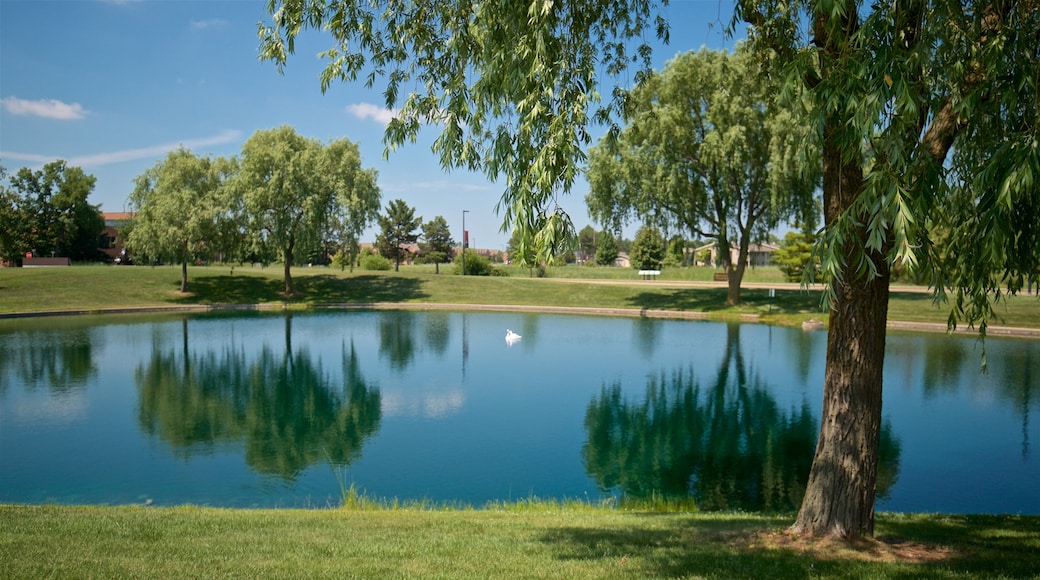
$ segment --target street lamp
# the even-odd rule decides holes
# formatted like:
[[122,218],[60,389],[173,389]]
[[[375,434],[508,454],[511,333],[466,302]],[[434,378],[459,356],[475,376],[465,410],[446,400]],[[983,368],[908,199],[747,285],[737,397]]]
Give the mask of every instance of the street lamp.
[[462,275],[465,276],[466,274],[466,257],[465,253],[466,245],[466,238],[467,238],[465,226],[465,216],[470,210],[463,210],[462,223],[463,227],[462,246]]

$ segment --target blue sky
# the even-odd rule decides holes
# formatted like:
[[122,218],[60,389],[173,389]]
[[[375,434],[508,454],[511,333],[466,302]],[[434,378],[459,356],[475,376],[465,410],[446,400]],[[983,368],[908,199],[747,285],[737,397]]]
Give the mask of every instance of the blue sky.
[[[243,143],[256,131],[289,124],[301,135],[325,141],[346,137],[360,145],[363,165],[378,170],[384,208],[391,199],[403,199],[426,220],[443,215],[459,240],[464,209],[472,246],[504,249],[509,235],[498,231],[502,220],[493,212],[503,188],[479,174],[462,171],[443,172],[429,146],[437,131],[428,127],[417,143],[400,148],[384,161],[382,137],[386,115],[379,86],[370,91],[362,85],[335,84],[322,95],[318,78],[322,65],[316,54],[331,45],[327,37],[312,34],[301,40],[281,76],[272,63],[258,61],[257,22],[268,19],[264,0],[0,0],[0,163],[11,173],[22,167],[37,168],[60,157],[98,178],[90,201],[106,211],[124,211],[134,179],[176,147],[183,146],[200,155],[230,156],[239,154]],[[664,11],[671,23],[671,44],[658,48],[654,59],[662,64],[680,51],[733,46],[723,33],[732,13],[732,0],[674,0]],[[561,202],[579,230],[590,223],[583,200],[588,186],[582,181]]]

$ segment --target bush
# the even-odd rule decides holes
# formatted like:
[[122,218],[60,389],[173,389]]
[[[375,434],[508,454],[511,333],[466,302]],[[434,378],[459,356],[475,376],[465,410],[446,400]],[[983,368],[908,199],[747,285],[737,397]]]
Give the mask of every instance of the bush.
[[392,269],[393,265],[390,260],[377,254],[369,254],[362,258],[360,262],[360,268],[364,270],[381,271],[387,271]]
[[346,269],[346,267],[350,266],[350,257],[343,249],[339,249],[333,256],[331,262],[332,266],[340,269],[341,271]]
[[[472,251],[467,251],[465,254],[465,275],[488,276],[492,275],[494,269],[487,258]],[[462,274],[462,255],[458,254],[454,261],[454,274]]]

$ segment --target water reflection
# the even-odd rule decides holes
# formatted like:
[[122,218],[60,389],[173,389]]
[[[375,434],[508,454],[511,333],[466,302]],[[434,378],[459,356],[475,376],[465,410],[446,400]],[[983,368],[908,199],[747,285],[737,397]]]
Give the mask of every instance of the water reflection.
[[381,318],[379,325],[380,344],[379,351],[381,357],[388,360],[391,368],[398,370],[403,370],[412,362],[416,349],[414,331],[414,315],[406,311],[386,311]]
[[58,330],[43,330],[4,336],[0,343],[0,394],[5,392],[12,381],[20,383],[28,390],[44,389],[56,395],[64,395],[84,388],[97,374],[97,367],[94,361],[96,336],[90,327]]
[[243,445],[246,463],[255,471],[291,480],[313,464],[328,462],[345,466],[359,457],[365,441],[378,430],[381,418],[381,398],[378,386],[369,384],[360,372],[358,357],[353,344],[341,346],[342,384],[337,385],[304,346],[291,351],[291,319],[286,317],[286,350],[280,353],[264,345],[251,361],[242,348],[230,344],[219,351],[193,353],[187,349],[187,338],[180,350],[155,348],[149,360],[137,368],[133,377],[139,393],[138,423],[147,434],[167,442],[179,458],[207,453],[224,445]]
[[[592,399],[584,416],[587,439],[582,452],[585,468],[603,492],[620,491],[623,495],[636,498],[692,496],[702,509],[719,510],[790,511],[800,504],[811,464],[818,422],[806,401],[786,412],[778,406],[771,387],[744,359],[739,342],[740,325],[729,325],[723,358],[709,383],[704,387],[692,368],[649,377],[643,402],[626,401],[619,383],[603,387],[599,396]],[[894,485],[899,469],[900,447],[887,422],[882,431],[878,495],[883,498]]]

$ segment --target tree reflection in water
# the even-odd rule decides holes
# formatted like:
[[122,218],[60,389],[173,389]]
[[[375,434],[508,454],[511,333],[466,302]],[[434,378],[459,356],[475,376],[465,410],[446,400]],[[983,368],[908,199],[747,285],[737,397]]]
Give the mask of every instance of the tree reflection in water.
[[[616,491],[629,498],[693,498],[701,509],[714,510],[790,511],[800,504],[813,455],[818,421],[806,401],[788,412],[780,409],[766,382],[744,361],[739,344],[740,325],[729,325],[724,355],[712,382],[704,387],[691,369],[674,371],[670,376],[661,375],[648,380],[644,402],[626,401],[619,383],[603,387],[599,396],[588,404],[585,421],[587,440],[582,452],[586,470],[604,492]],[[882,429],[878,495],[883,498],[895,483],[899,467],[900,448],[887,422]]]
[[0,394],[4,393],[13,380],[22,384],[27,391],[44,389],[58,396],[82,389],[97,375],[97,366],[94,360],[95,332],[91,327],[70,329],[33,331],[0,336]]
[[[242,349],[227,345],[222,352],[190,353],[185,347],[183,351],[154,349],[150,361],[138,367],[133,375],[139,392],[139,423],[144,431],[167,442],[179,457],[210,453],[214,448],[242,444],[246,462],[255,471],[292,480],[308,467],[317,463],[349,464],[360,456],[364,442],[378,430],[381,417],[381,396],[378,386],[368,384],[361,374],[354,344],[342,348],[342,386],[338,389],[323,368],[312,360],[306,349],[289,350],[280,354],[265,346],[251,362]],[[291,344],[287,322],[287,347]]]

